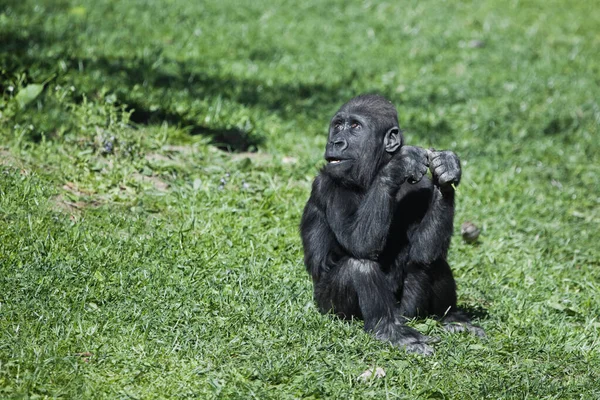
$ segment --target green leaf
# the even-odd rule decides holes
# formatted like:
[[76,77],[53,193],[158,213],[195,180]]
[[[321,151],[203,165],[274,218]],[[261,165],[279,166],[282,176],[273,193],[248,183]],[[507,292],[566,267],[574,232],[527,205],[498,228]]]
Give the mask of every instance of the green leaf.
[[18,103],[20,108],[24,108],[30,103],[37,98],[39,94],[43,91],[44,85],[42,84],[29,84],[17,93],[15,98]]

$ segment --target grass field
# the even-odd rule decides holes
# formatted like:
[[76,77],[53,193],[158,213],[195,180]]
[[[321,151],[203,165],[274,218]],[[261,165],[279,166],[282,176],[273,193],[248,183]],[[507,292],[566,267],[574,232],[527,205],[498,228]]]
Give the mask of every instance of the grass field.
[[[600,8],[592,1],[356,1],[185,1],[4,0],[0,5],[0,398],[332,398],[539,399],[600,398]],[[457,279],[459,304],[476,312],[488,338],[446,334],[433,320],[413,321],[412,326],[442,338],[431,358],[407,354],[364,333],[360,322],[346,323],[319,314],[312,303],[312,285],[304,269],[298,223],[313,179],[321,164],[328,120],[343,102],[361,92],[380,92],[397,104],[408,144],[454,150],[463,162],[454,240],[449,257]],[[483,229],[479,244],[469,245],[460,240],[459,224],[470,219]],[[370,367],[383,367],[387,376],[361,383],[356,378]]]

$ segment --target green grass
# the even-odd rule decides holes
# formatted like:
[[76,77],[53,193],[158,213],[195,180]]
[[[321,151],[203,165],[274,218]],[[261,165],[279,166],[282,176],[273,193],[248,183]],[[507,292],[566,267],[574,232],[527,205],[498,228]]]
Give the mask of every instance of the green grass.
[[[5,0],[0,7],[0,394],[0,398],[346,398],[551,399],[600,398],[600,254],[598,230],[600,219],[600,9],[590,1],[359,2],[333,1],[131,1]],[[321,164],[328,119],[343,102],[364,91],[385,94],[398,106],[408,144],[455,150],[463,162],[455,235],[449,257],[457,280],[460,305],[479,311],[487,339],[447,334],[431,320],[413,322],[420,330],[443,338],[430,358],[408,355],[363,333],[361,322],[345,323],[318,313],[312,303],[312,285],[304,269],[297,225],[313,179]],[[457,230],[468,219],[483,229],[477,245],[463,243]],[[387,377],[362,383],[356,378],[372,365],[384,368]]]

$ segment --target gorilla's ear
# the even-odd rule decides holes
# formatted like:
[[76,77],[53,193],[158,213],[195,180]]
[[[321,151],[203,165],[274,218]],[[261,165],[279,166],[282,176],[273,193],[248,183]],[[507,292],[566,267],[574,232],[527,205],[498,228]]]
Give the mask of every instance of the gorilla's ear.
[[393,127],[387,131],[384,137],[384,141],[385,151],[389,153],[393,153],[397,151],[402,145],[403,138],[398,127]]

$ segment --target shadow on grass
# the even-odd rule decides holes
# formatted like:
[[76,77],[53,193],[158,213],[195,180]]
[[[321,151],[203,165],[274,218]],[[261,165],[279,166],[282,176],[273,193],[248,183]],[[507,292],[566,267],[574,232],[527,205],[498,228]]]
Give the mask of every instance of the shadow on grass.
[[[263,142],[264,138],[249,131],[234,127],[218,127],[200,124],[195,116],[176,113],[171,111],[168,104],[155,110],[141,101],[128,95],[135,85],[143,85],[144,89],[143,93],[149,97],[164,97],[164,92],[187,90],[190,94],[190,101],[199,96],[217,96],[218,87],[224,88],[228,85],[237,85],[234,81],[205,80],[187,84],[184,78],[170,76],[154,69],[150,63],[134,59],[120,59],[110,60],[106,58],[89,59],[76,57],[67,53],[68,44],[52,59],[44,56],[46,50],[64,39],[52,36],[36,28],[29,28],[19,32],[0,32],[0,47],[4,50],[0,58],[0,90],[6,86],[20,74],[26,74],[27,79],[23,84],[38,83],[56,74],[56,83],[75,85],[78,91],[92,98],[102,89],[117,93],[121,103],[132,112],[131,121],[143,125],[159,125],[165,122],[186,128],[191,134],[209,137],[214,145],[222,150],[235,151],[246,151],[254,149]],[[48,120],[44,127],[49,130],[56,130],[64,121],[54,121]],[[71,101],[82,102],[83,96],[77,94]],[[204,84],[211,90],[201,89]],[[62,64],[62,71],[57,65]],[[57,127],[51,127],[54,122]],[[32,136],[32,140],[39,139]]]
[[479,320],[487,319],[489,315],[487,309],[483,308],[484,307],[477,305],[479,306],[459,306],[458,309],[464,313],[471,319],[476,321]]
[[[197,99],[225,99],[249,108],[257,108],[266,112],[276,114],[283,119],[293,119],[302,114],[310,118],[322,119],[325,112],[332,113],[344,102],[361,92],[356,86],[358,72],[351,71],[334,82],[313,83],[293,82],[264,82],[257,79],[236,77],[222,72],[212,65],[190,60],[183,62],[168,59],[162,53],[162,48],[158,47],[148,56],[116,57],[77,57],[79,45],[75,36],[65,31],[59,35],[35,26],[30,26],[17,32],[0,32],[0,46],[6,51],[0,58],[0,68],[10,72],[26,72],[35,82],[56,73],[58,83],[75,85],[78,91],[91,97],[102,89],[116,93],[119,101],[132,111],[131,120],[140,125],[156,125],[164,122],[189,129],[190,134],[206,136],[220,149],[231,151],[247,151],[255,149],[264,142],[264,137],[250,128],[213,124],[209,125],[201,123],[205,115],[190,108]],[[426,134],[433,142],[441,135],[448,135],[453,129],[446,120],[430,121],[413,111],[403,123],[408,130]],[[400,108],[418,109],[431,106],[432,102],[454,103],[456,99],[426,94],[419,98],[411,97],[400,102],[397,94],[388,93],[384,90],[367,90],[363,92],[377,92],[389,98]],[[48,57],[47,52],[51,49],[54,57]],[[180,111],[179,104],[184,104],[185,111]]]
[[166,122],[172,125],[176,125],[188,128],[191,135],[202,135],[210,138],[212,144],[221,150],[235,152],[242,152],[254,149],[263,142],[263,138],[252,136],[249,132],[242,129],[234,128],[214,128],[200,125],[193,120],[177,114],[169,112],[163,109],[152,111],[140,104],[133,101],[125,101],[126,109],[133,111],[130,118],[133,123],[144,125],[159,125]]
[[[453,105],[466,101],[452,94],[442,96],[433,91],[422,96],[408,95],[400,95],[384,88],[373,90],[360,90],[357,86],[358,75],[356,71],[348,71],[346,76],[340,77],[334,82],[307,83],[303,82],[264,82],[257,79],[237,77],[220,72],[211,65],[197,64],[191,61],[181,62],[164,59],[158,51],[154,58],[147,60],[136,58],[107,58],[92,60],[82,60],[89,70],[97,70],[115,79],[121,79],[123,88],[146,86],[156,94],[171,91],[185,94],[187,104],[195,99],[225,99],[249,108],[258,109],[277,115],[283,119],[294,119],[301,115],[314,119],[322,119],[324,126],[328,123],[328,119],[340,106],[351,98],[362,93],[378,93],[390,99],[399,109],[402,124],[408,131],[426,135],[427,139],[435,143],[445,136],[451,135],[454,128],[447,117],[433,117],[426,112],[439,105]],[[217,130],[213,133],[210,128],[200,126],[194,122],[195,115],[185,116],[179,113],[168,112],[166,106],[157,111],[150,111],[144,103],[133,98],[125,92],[120,92],[118,96],[135,109],[133,117],[135,122],[145,123],[162,119],[171,122],[183,122],[192,127],[191,134],[207,134],[219,140],[230,137],[225,143],[231,144],[231,137],[238,135],[241,144],[258,144],[251,142],[252,133],[242,131],[236,132]],[[162,66],[158,68],[154,65],[158,59],[162,60]],[[236,144],[236,149],[245,150]]]

